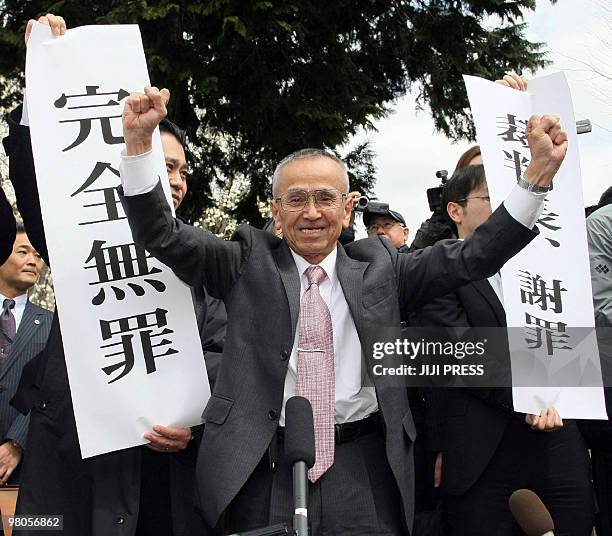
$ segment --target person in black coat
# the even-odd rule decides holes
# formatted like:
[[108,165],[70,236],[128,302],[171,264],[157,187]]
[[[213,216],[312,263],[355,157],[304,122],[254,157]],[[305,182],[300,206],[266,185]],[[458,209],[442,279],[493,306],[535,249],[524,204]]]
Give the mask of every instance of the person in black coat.
[[[529,488],[537,492],[551,513],[555,524],[555,533],[576,536],[591,534],[594,513],[587,449],[575,421],[562,422],[552,407],[538,417],[518,413],[513,410],[511,389],[507,388],[435,388],[428,393],[426,421],[428,446],[438,452],[434,478],[442,493],[448,534],[453,536],[508,535],[520,534],[508,508],[508,498],[515,489]],[[487,279],[471,282],[453,292],[426,305],[412,316],[411,323],[419,326],[473,327],[470,340],[489,339],[487,361],[496,360],[495,366],[510,383],[510,358],[505,337],[501,341],[502,329],[497,330],[494,342],[491,328],[506,328],[506,321],[499,273]],[[483,165],[464,167],[444,187],[443,204],[456,227],[460,240],[468,236],[492,213]],[[483,327],[482,337],[473,334]]]

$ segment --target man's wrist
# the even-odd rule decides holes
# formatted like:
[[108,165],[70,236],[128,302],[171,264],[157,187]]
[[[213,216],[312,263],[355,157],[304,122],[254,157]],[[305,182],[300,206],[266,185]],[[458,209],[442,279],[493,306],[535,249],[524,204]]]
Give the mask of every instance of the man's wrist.
[[13,439],[9,439],[5,442],[7,443],[16,450],[21,451],[23,450],[22,446],[15,440]]
[[552,188],[551,182],[545,183],[541,181],[536,181],[528,180],[527,176],[523,179],[524,178],[518,177],[517,183],[520,187],[530,192],[537,193],[545,193],[549,192]]
[[552,180],[552,176],[544,170],[539,170],[530,164],[526,169],[523,175],[523,179],[524,183],[522,185],[519,178],[519,183],[523,188],[538,192],[547,191],[551,189]]
[[152,140],[150,139],[145,141],[132,141],[126,142],[126,156],[138,156],[146,153],[152,151]]

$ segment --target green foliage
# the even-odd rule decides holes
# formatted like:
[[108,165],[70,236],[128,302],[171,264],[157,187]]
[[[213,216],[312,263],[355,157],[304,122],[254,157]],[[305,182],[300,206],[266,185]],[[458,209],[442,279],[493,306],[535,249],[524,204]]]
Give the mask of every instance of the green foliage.
[[[540,44],[527,42],[523,26],[515,23],[523,9],[534,9],[535,0],[299,0],[244,1],[240,0],[65,0],[58,2],[38,0],[4,0],[0,5],[3,24],[0,33],[0,106],[8,107],[19,98],[25,52],[22,37],[27,19],[49,12],[63,15],[71,27],[96,23],[139,23],[142,33],[151,79],[157,86],[171,89],[170,118],[187,129],[193,144],[193,167],[196,171],[183,215],[192,220],[198,218],[209,201],[211,183],[221,189],[236,177],[247,178],[251,187],[233,211],[238,219],[258,224],[263,221],[257,202],[265,197],[267,185],[275,163],[292,151],[308,146],[335,148],[345,143],[359,128],[371,128],[373,121],[386,115],[392,103],[414,84],[419,92],[419,105],[430,107],[437,128],[455,138],[474,136],[461,75],[465,73],[494,78],[509,69],[535,68],[546,63]],[[361,189],[367,192],[375,177],[368,146],[352,157],[360,165]],[[484,28],[484,21],[498,20],[497,27]]]

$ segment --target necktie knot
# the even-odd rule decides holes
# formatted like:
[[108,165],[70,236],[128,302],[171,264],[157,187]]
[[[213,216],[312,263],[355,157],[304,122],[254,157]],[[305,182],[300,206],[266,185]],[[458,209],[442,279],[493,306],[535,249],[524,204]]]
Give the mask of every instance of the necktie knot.
[[305,274],[307,278],[309,285],[315,284],[318,286],[326,279],[327,275],[325,271],[321,266],[315,265],[310,267],[306,269]]
[[15,301],[7,298],[3,300],[2,309],[0,316],[0,368],[2,365],[5,357],[9,351],[16,334],[16,322],[14,314],[10,311],[15,307]]

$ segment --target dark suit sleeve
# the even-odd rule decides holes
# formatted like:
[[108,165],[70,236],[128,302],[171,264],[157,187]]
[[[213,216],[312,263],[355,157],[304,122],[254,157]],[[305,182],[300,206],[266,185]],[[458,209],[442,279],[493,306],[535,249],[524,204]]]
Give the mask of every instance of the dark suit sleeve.
[[502,204],[494,213],[464,241],[444,240],[430,247],[408,254],[391,253],[395,263],[400,299],[400,307],[404,315],[414,311],[429,301],[444,295],[469,282],[484,279],[494,274],[511,258],[528,244],[538,234],[537,230],[528,229],[509,215]]
[[49,261],[37,187],[29,128],[19,124],[22,113],[22,107],[20,106],[8,115],[7,120],[9,127],[9,135],[3,141],[5,151],[9,159],[9,177],[15,190],[17,205],[25,226],[30,242],[49,266]]
[[7,259],[11,255],[16,233],[16,224],[11,207],[5,195],[4,191],[0,188],[0,261],[1,266]]
[[[426,444],[429,451],[440,452],[446,450],[446,429],[448,397],[446,388],[432,388],[424,390],[423,394],[425,401],[425,428]],[[411,326],[429,327],[433,326],[446,327],[453,327],[468,326],[468,321],[466,315],[454,293],[450,293],[429,303],[424,307],[411,314],[409,321]],[[440,335],[444,335],[441,330]]]
[[[430,302],[411,315],[410,319],[411,325],[429,327],[436,326],[454,328],[465,328],[471,325],[463,305],[457,293],[450,293]],[[499,387],[495,388],[471,388],[466,390],[469,395],[479,399],[487,404],[495,407],[522,420],[524,419],[524,414],[514,412],[513,408],[511,388],[507,387]],[[447,402],[444,389],[432,389],[426,398],[427,404],[428,433],[433,437],[441,437],[441,433],[446,417]],[[504,345],[504,354],[495,357],[510,362],[507,353],[507,345]],[[451,332],[450,336],[456,339],[456,334]]]
[[11,439],[15,441],[25,450],[26,445],[26,441],[30,418],[29,412],[27,415],[18,414],[13,421],[6,435],[6,439]]
[[175,460],[183,464],[191,466],[195,466],[203,433],[204,425],[203,424],[191,427],[192,439],[184,450],[174,453],[173,456]]
[[[209,294],[217,298],[222,298],[230,292],[250,254],[251,240],[241,240],[225,241],[202,229],[190,226],[173,217],[169,206],[163,193],[161,183],[159,180],[156,186],[150,193],[124,197],[122,187],[119,188],[119,196],[123,205],[136,244],[143,247],[159,260],[171,268],[178,277],[192,287],[204,286]],[[249,230],[245,228],[243,238],[248,236]]]

